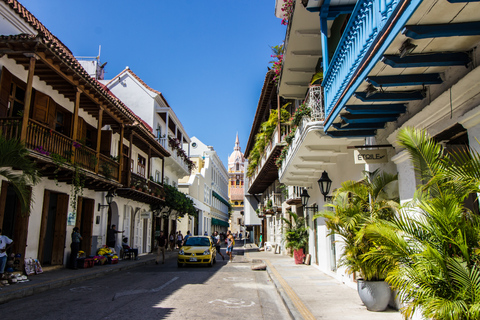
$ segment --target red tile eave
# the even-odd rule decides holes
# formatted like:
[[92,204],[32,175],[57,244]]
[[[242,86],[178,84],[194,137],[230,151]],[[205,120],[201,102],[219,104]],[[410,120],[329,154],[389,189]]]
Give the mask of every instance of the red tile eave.
[[118,98],[109,89],[103,84],[99,82],[99,85],[103,87],[106,92],[107,92],[121,104],[123,105],[123,106],[136,120],[133,125],[141,130],[147,135],[149,139],[151,139],[155,140],[154,144],[156,144],[154,145],[162,151],[160,153],[166,157],[169,157],[171,154],[165,149],[156,141],[156,137],[153,132],[153,128],[136,114]]
[[70,50],[55,36],[32,14],[21,4],[16,0],[0,0],[8,5],[27,23],[38,32],[38,36],[30,35],[28,36],[32,39],[38,39],[56,56],[72,69],[80,78],[84,82],[89,85],[120,111],[123,116],[122,120],[127,123],[131,123],[135,120],[130,113],[125,109],[123,104],[119,103],[119,100],[113,97],[102,87],[98,81],[90,76],[81,65]]
[[111,96],[118,101],[118,103],[122,105],[122,107],[130,113],[132,117],[134,117],[136,121],[140,122],[145,126],[145,130],[146,130],[153,134],[153,128],[147,123],[137,115],[126,105],[117,97],[111,91],[107,86],[97,81],[100,86]]
[[253,147],[255,142],[255,137],[258,132],[261,123],[260,122],[264,115],[265,109],[263,105],[265,98],[269,96],[269,94],[272,90],[276,89],[276,85],[273,84],[273,78],[275,74],[273,70],[269,70],[266,74],[265,78],[260,97],[256,111],[250,134],[245,150],[244,154],[247,159],[249,154],[249,153]]

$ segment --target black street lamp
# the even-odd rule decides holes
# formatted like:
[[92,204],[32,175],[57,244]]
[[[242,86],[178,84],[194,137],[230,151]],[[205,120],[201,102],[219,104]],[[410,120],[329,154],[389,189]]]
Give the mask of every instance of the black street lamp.
[[316,211],[317,213],[318,207],[316,204],[310,207],[307,206],[309,201],[310,196],[309,195],[306,188],[304,188],[300,196],[302,201],[302,205],[306,210],[311,209],[313,209],[315,213]]
[[[322,195],[324,196],[324,201],[327,201],[327,195],[329,194],[332,182],[332,181],[328,176],[327,172],[325,171],[324,171],[321,176],[319,180],[317,181]],[[303,198],[302,196],[302,200],[303,202]]]
[[108,205],[103,205],[99,203],[98,204],[98,211],[99,211],[104,207],[109,207],[113,201],[114,196],[115,196],[113,192],[109,191],[108,192],[106,196],[105,196],[107,204]]

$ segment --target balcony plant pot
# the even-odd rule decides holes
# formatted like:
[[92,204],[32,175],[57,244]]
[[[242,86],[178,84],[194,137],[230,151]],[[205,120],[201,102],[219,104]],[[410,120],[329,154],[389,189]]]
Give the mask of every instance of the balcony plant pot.
[[384,281],[369,281],[362,279],[357,279],[357,290],[360,298],[369,311],[373,311],[377,312],[386,310],[388,306],[390,300],[391,294],[391,290],[388,284]]
[[294,249],[294,258],[295,264],[303,264],[305,256],[304,251],[303,253],[303,248],[299,248],[301,249]]

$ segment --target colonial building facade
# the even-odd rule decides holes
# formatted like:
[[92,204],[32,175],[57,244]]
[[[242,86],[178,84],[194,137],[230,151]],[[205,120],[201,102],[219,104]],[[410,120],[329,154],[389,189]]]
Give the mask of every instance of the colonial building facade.
[[[317,182],[325,171],[332,181],[332,189],[339,187],[344,181],[362,179],[362,170],[373,171],[377,168],[390,173],[398,173],[399,198],[402,203],[412,200],[418,182],[411,162],[405,152],[395,144],[400,128],[411,127],[424,129],[449,149],[459,144],[479,150],[477,139],[480,134],[480,98],[478,57],[479,33],[470,28],[480,21],[479,15],[470,14],[480,9],[477,1],[435,1],[425,0],[403,1],[363,0],[347,2],[339,1],[320,2],[315,0],[293,2],[293,10],[282,10],[285,1],[277,0],[275,10],[277,17],[288,21],[283,60],[278,88],[278,96],[289,101],[297,108],[310,108],[310,114],[303,116],[279,162],[278,178],[283,185],[305,187],[311,197],[308,206],[317,205],[321,210],[326,202]],[[323,220],[311,221],[312,210],[303,213],[308,217],[310,233],[309,251],[313,256],[312,262],[317,267],[351,286],[355,286],[355,278],[347,276],[343,268],[336,265],[342,250],[341,240],[334,235],[326,237],[328,231]],[[354,152],[365,150],[382,152],[382,161],[355,161]],[[472,202],[468,207],[479,208]],[[293,12],[287,18],[284,12]]]
[[[191,154],[191,160],[195,163],[195,167],[190,176],[185,177],[179,181],[179,189],[183,192],[191,197],[197,209],[198,219],[195,223],[195,227],[190,229],[193,234],[202,235],[206,233],[209,235],[216,231],[221,232],[226,232],[228,227],[229,213],[230,204],[228,200],[228,175],[225,167],[213,147],[205,144],[196,137],[192,137],[190,146]],[[187,227],[182,217],[181,228],[182,231]]]
[[[20,139],[29,151],[28,157],[35,161],[41,177],[40,182],[31,187],[31,210],[29,215],[21,212],[17,196],[8,180],[0,177],[0,225],[4,234],[15,240],[14,252],[29,257],[38,258],[43,265],[67,265],[71,238],[69,236],[75,226],[79,227],[83,238],[80,248],[88,254],[94,254],[98,248],[106,244],[107,229],[113,224],[124,233],[117,235],[116,243],[120,243],[122,235],[129,238],[130,245],[139,249],[139,253],[152,252],[156,226],[176,228],[176,219],[156,223],[151,208],[163,206],[165,198],[163,184],[168,176],[176,184],[178,177],[190,174],[188,152],[183,151],[184,145],[188,148],[189,139],[165,100],[156,92],[151,94],[150,103],[150,122],[142,120],[144,107],[128,106],[115,96],[101,81],[102,70],[94,66],[96,71],[90,74],[83,66],[85,61],[78,61],[67,47],[17,1],[0,1],[0,13],[2,17],[0,24],[0,132],[8,139]],[[169,145],[166,135],[157,135],[158,130],[171,136]]]

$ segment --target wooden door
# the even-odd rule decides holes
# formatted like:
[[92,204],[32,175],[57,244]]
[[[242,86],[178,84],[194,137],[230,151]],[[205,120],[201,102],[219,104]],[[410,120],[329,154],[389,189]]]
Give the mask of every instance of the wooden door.
[[91,252],[92,242],[93,227],[94,213],[94,205],[95,201],[92,199],[84,199],[83,204],[83,216],[82,220],[81,233],[83,239],[81,243],[81,249],[88,254]]
[[[29,215],[21,212],[20,200],[16,196],[17,202],[15,217],[15,223],[13,239],[14,240],[13,251],[17,254],[21,254],[22,258],[20,261],[21,263],[19,268],[23,269],[25,255],[27,243],[28,229]],[[29,188],[30,199],[32,190]]]
[[48,190],[44,190],[44,197],[42,213],[42,217],[40,231],[38,246],[38,257],[37,257],[41,263],[44,263],[43,258],[44,247],[46,231],[47,227],[48,219],[48,214],[50,198],[50,191]]
[[101,135],[100,152],[103,154],[109,156],[111,155],[112,137],[112,131],[110,130],[103,130],[101,131]]
[[4,214],[7,197],[7,193],[9,184],[6,180],[2,181],[0,195],[0,226],[4,225],[3,224]]
[[8,117],[9,102],[12,77],[11,73],[5,68],[3,68],[1,74],[0,98],[0,117]]
[[65,247],[66,231],[67,216],[68,214],[69,196],[66,194],[58,194],[57,201],[57,206],[55,223],[54,238],[52,257],[52,265],[59,265],[63,264],[64,251]]

